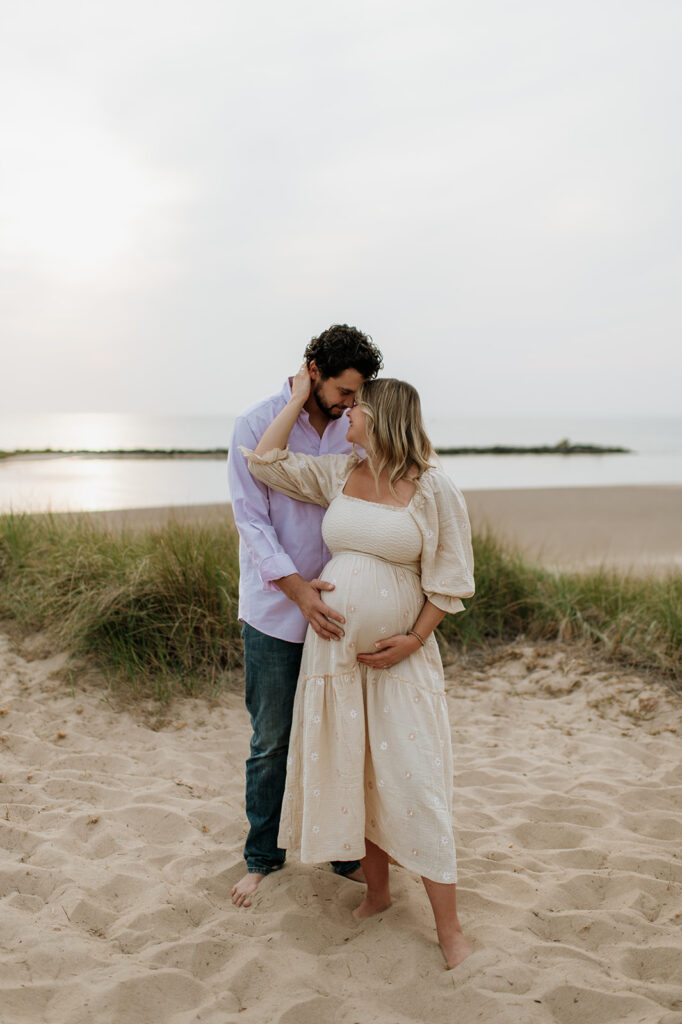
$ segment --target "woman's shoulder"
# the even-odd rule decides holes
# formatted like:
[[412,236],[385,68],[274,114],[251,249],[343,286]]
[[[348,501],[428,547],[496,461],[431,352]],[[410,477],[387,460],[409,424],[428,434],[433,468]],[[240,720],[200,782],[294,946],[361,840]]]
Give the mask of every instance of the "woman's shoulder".
[[433,486],[437,486],[441,484],[445,481],[452,484],[452,480],[440,466],[431,465],[420,475],[419,479],[430,484]]
[[439,467],[431,466],[422,473],[416,481],[418,489],[422,491],[425,497],[435,497],[439,495],[450,495],[463,501],[463,495],[450,476],[443,470]]

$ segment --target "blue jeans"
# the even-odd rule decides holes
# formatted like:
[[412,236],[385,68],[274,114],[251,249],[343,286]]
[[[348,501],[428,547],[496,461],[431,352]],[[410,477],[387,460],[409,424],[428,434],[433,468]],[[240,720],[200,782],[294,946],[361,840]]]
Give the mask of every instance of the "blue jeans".
[[[246,707],[251,717],[252,735],[249,757],[246,762],[246,812],[250,827],[244,850],[248,872],[267,874],[284,866],[286,851],[276,846],[286,775],[286,763],[294,699],[304,644],[288,642],[271,637],[242,622],[241,632],[244,645]],[[336,861],[331,863],[336,874],[347,875],[359,868],[359,862]]]

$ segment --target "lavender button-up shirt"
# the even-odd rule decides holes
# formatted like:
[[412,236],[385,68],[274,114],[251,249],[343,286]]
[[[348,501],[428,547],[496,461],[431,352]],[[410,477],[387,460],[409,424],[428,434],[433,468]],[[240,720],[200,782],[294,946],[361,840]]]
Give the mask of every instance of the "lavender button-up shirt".
[[[298,572],[306,580],[317,577],[330,556],[321,536],[321,523],[326,510],[310,503],[297,501],[271,489],[254,478],[249,471],[247,462],[238,450],[239,444],[254,450],[266,428],[291,398],[291,386],[288,380],[280,392],[254,405],[237,418],[228,457],[228,475],[234,515],[240,538],[239,618],[267,635],[292,642],[303,642],[308,623],[296,604],[286,597],[272,581]],[[302,410],[291,432],[288,445],[292,451],[315,455],[348,453],[352,450],[345,437],[349,426],[346,415],[329,422],[321,438],[310,422],[306,411]]]

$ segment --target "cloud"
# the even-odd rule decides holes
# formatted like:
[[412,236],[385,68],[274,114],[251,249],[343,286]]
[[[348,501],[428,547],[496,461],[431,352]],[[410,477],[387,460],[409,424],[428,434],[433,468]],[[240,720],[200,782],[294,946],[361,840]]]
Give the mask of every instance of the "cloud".
[[[4,120],[10,127],[0,145],[12,186],[6,190],[5,218],[16,218],[11,250],[6,243],[2,265],[13,284],[0,299],[17,375],[25,372],[33,349],[58,350],[65,382],[59,400],[46,389],[35,400],[124,411],[230,411],[280,383],[309,337],[337,319],[368,329],[387,354],[387,370],[416,380],[434,412],[451,408],[452,384],[464,375],[471,384],[459,394],[467,413],[516,406],[509,393],[517,391],[526,410],[676,411],[680,316],[674,285],[679,268],[679,96],[677,69],[682,11],[673,3],[167,3],[160,9],[146,0],[112,6],[47,0],[13,6],[1,44]],[[81,279],[64,281],[67,261],[53,272],[30,244],[41,225],[52,238],[51,264],[62,236]],[[17,195],[36,197],[24,220],[34,226],[17,235]],[[68,212],[79,210],[80,230],[68,232]],[[94,257],[109,230],[109,258]]]

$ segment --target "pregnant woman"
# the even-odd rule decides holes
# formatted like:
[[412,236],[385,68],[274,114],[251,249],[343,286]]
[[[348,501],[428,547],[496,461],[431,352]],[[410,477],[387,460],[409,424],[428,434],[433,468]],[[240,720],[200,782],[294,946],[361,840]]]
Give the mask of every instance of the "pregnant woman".
[[300,848],[302,862],[361,859],[367,883],[366,898],[353,914],[358,920],[390,906],[389,859],[421,875],[434,913],[439,942],[448,967],[454,967],[470,953],[456,914],[456,859],[452,823],[452,752],[441,659],[433,632],[447,612],[457,613],[474,591],[470,528],[463,498],[446,475],[432,466],[433,451],[423,427],[418,394],[409,384],[388,378],[363,383],[349,416],[348,440],[362,447],[367,454],[312,456],[287,452],[288,435],[309,395],[310,379],[305,365],[294,379],[291,400],[264,433],[254,453],[241,448],[255,477],[292,497],[328,508],[321,533],[332,555],[321,576],[335,587],[322,597],[345,619],[345,636],[327,641],[308,628],[296,695],[279,838],[281,848]]

